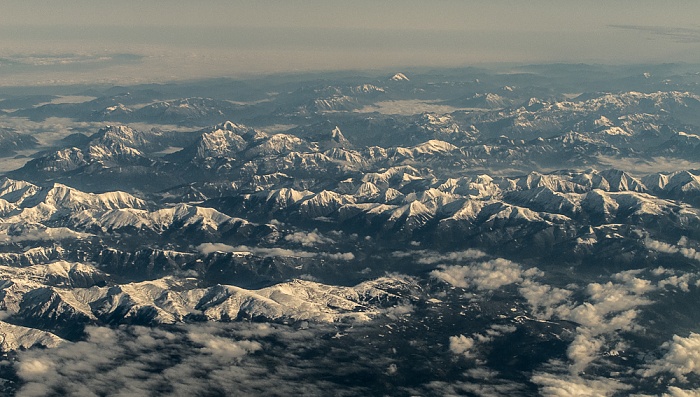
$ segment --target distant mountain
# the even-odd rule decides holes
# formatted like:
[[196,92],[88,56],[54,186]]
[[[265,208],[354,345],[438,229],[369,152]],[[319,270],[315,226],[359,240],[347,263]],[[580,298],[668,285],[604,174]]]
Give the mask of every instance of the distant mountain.
[[23,150],[34,149],[40,144],[33,136],[16,132],[8,129],[0,129],[0,156],[8,156],[13,155],[18,151]]
[[402,73],[401,74],[400,72],[395,74],[389,78],[390,81],[401,82],[406,81],[404,82],[410,81],[408,77]]
[[465,98],[447,101],[444,103],[458,107],[484,109],[500,109],[514,105],[518,101],[507,98],[495,93],[487,93],[483,94],[478,94]]

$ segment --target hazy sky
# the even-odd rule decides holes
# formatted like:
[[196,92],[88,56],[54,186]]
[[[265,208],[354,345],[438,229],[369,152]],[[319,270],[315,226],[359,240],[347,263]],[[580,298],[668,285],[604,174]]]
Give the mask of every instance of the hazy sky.
[[646,62],[700,62],[700,2],[696,0],[578,0],[493,0],[475,1],[463,0],[403,1],[381,0],[326,1],[314,0],[258,1],[190,0],[61,0],[3,0],[0,9],[0,84],[92,81],[129,82],[319,69],[363,69],[471,65],[494,62],[583,62],[606,63]]

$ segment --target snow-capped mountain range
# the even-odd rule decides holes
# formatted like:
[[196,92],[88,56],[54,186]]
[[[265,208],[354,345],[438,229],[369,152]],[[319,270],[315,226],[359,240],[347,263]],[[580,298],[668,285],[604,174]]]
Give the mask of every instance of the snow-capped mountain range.
[[[193,360],[225,362],[203,369],[214,375],[223,368],[256,370],[254,377],[230,374],[220,377],[248,384],[272,369],[287,377],[294,361],[306,369],[320,362],[322,370],[309,376],[350,395],[390,389],[405,395],[533,394],[565,390],[577,395],[679,395],[697,386],[700,374],[693,365],[699,317],[692,303],[700,291],[700,79],[680,66],[666,65],[668,72],[564,65],[535,65],[495,72],[480,69],[274,76],[248,81],[227,80],[127,87],[89,87],[66,100],[57,94],[0,97],[0,165],[5,173],[0,178],[0,348],[7,365],[0,366],[0,393],[16,393],[33,376],[47,381],[70,373],[56,363],[68,360],[70,348],[96,346],[126,356],[109,361],[116,368],[138,355],[168,355],[170,362],[138,372],[140,377],[169,376]],[[328,375],[327,369],[348,368],[347,373]]]

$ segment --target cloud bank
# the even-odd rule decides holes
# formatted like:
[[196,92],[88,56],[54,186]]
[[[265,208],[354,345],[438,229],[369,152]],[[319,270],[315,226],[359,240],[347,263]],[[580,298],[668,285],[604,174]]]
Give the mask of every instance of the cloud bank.
[[467,288],[475,288],[478,290],[494,290],[504,286],[523,281],[527,278],[529,278],[542,273],[536,268],[532,268],[524,271],[518,264],[502,258],[498,258],[492,260],[473,265],[463,266],[456,265],[452,266],[441,265],[438,270],[431,271],[431,276],[456,287]]
[[638,373],[645,377],[653,377],[663,373],[669,373],[673,375],[682,382],[688,382],[687,375],[690,374],[700,375],[700,334],[690,332],[689,336],[684,338],[675,334],[672,340],[664,343],[661,347],[667,351],[663,357],[648,365],[645,369],[638,371]]

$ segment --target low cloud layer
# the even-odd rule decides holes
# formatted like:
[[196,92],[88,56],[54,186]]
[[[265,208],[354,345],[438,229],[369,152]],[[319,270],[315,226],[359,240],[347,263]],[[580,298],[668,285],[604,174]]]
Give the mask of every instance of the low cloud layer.
[[700,334],[692,333],[687,337],[683,337],[674,335],[672,340],[663,344],[662,347],[666,352],[663,357],[650,364],[644,369],[637,372],[645,377],[657,377],[663,373],[671,374],[682,382],[687,382],[687,375],[691,374],[700,375]]
[[[618,331],[640,332],[639,312],[652,303],[655,292],[676,293],[684,291],[663,281],[688,275],[662,268],[621,272],[595,283],[557,288],[545,283],[546,277],[536,268],[527,270],[512,261],[497,259],[464,266],[441,266],[433,276],[446,282],[439,296],[473,301],[474,295],[450,288],[454,283],[485,292],[484,296],[493,296],[495,289],[515,285],[523,300],[509,307],[531,308],[526,320],[453,329],[432,330],[445,313],[437,310],[441,303],[436,298],[428,310],[419,305],[399,305],[387,310],[381,321],[345,328],[338,325],[300,324],[293,326],[247,323],[193,324],[155,328],[138,327],[88,328],[88,340],[50,349],[19,352],[15,368],[23,384],[18,396],[38,396],[60,394],[83,396],[104,395],[166,395],[185,396],[212,393],[261,395],[273,390],[280,395],[334,396],[341,389],[349,395],[371,395],[390,387],[414,395],[532,395],[534,388],[543,396],[610,396],[642,391],[630,377],[637,376],[644,385],[657,378],[661,382],[655,390],[670,396],[691,395],[700,364],[700,336],[675,337],[651,354],[655,359],[620,371],[616,380],[598,375],[603,368],[616,368],[612,357],[619,355],[634,359],[634,348]],[[560,320],[576,321],[578,326],[570,332],[559,357],[537,366],[528,374],[530,383],[512,380],[490,367],[492,348],[519,337],[531,325],[547,327]],[[406,379],[414,374],[409,370],[426,371],[425,381],[405,387]],[[404,363],[407,355],[427,357],[425,362]],[[421,326],[416,318],[426,319],[426,328],[407,329]],[[433,372],[424,368],[448,368],[448,377],[443,370]],[[424,340],[429,329],[430,343]],[[371,379],[372,384],[362,381],[355,379]],[[688,288],[694,289],[692,276]]]
[[650,249],[660,252],[670,254],[680,254],[689,259],[700,261],[700,252],[690,247],[686,247],[674,245],[651,239],[647,239],[645,242],[645,246]]
[[572,291],[555,287],[532,280],[525,280],[521,285],[519,289],[520,294],[526,299],[536,317],[543,320],[548,320],[554,317],[563,318],[566,314],[570,312],[571,305],[568,301],[572,294]]
[[461,355],[468,358],[472,358],[476,357],[477,350],[483,345],[490,343],[495,339],[502,336],[516,331],[517,327],[506,325],[493,325],[488,329],[481,333],[475,333],[470,337],[460,334],[449,338],[449,348],[452,353],[456,355]]
[[[49,351],[39,350],[20,353],[17,374],[25,383],[16,395],[24,397],[60,394],[78,396],[113,395],[149,395],[154,391],[179,395],[193,395],[204,390],[207,382],[213,391],[224,386],[214,376],[219,368],[236,367],[244,356],[262,349],[258,342],[222,338],[219,334],[222,330],[215,327],[181,329],[176,332],[140,327],[118,330],[101,327],[87,328],[88,337],[86,341],[68,344]],[[182,352],[187,355],[176,358]]]
[[87,396],[105,395],[116,396],[166,395],[179,396],[210,395],[252,395],[269,394],[273,390],[281,395],[301,395],[320,396],[333,395],[336,384],[307,378],[317,372],[329,371],[333,366],[321,358],[308,361],[300,355],[318,345],[318,333],[265,324],[205,324],[182,326],[166,330],[143,327],[123,327],[116,329],[88,327],[88,339],[82,342],[72,343],[53,349],[19,352],[17,374],[24,383],[16,396],[22,397],[56,395]]
[[[613,275],[606,281],[589,283],[585,286],[569,285],[564,288],[555,287],[544,282],[545,274],[536,268],[525,270],[519,265],[503,258],[467,265],[441,265],[430,275],[454,287],[490,291],[514,284],[518,285],[518,291],[528,304],[532,313],[539,321],[562,320],[574,322],[577,326],[565,353],[567,361],[553,363],[552,367],[558,375],[554,376],[551,372],[543,372],[533,377],[533,382],[539,385],[543,394],[553,396],[576,395],[608,395],[631,388],[620,382],[594,378],[584,375],[591,366],[604,362],[604,357],[614,357],[629,349],[629,345],[620,335],[620,331],[635,332],[645,329],[638,322],[639,315],[643,308],[654,303],[653,294],[662,290],[685,293],[696,287],[698,275],[663,268],[625,271]],[[688,338],[675,337],[673,341],[665,344],[663,348],[667,351],[663,358],[648,366],[641,374],[648,376],[670,373],[680,380],[700,367],[700,336],[693,334]],[[481,345],[490,343],[496,335],[487,333],[459,334],[449,338],[449,348],[452,353],[470,358],[477,357]],[[654,246],[665,252],[689,254],[688,247],[676,247],[660,243]]]
[[614,379],[597,378],[593,379],[586,379],[581,377],[561,374],[539,373],[530,378],[532,382],[539,386],[539,392],[542,397],[550,397],[611,396],[624,391],[633,388]]
[[667,38],[679,43],[700,43],[700,29],[674,26],[656,26],[634,25],[610,25],[610,27],[619,29],[630,30],[649,34],[660,37]]
[[480,250],[472,249],[461,251],[457,251],[446,253],[440,253],[428,251],[421,251],[417,262],[421,264],[433,264],[449,262],[458,262],[469,261],[483,258],[487,255]]
[[221,243],[203,243],[196,248],[202,253],[206,255],[217,252],[232,253],[238,253],[242,255],[246,255],[250,254],[258,256],[267,257],[279,256],[288,257],[304,257],[308,258],[316,256],[316,253],[304,251],[298,251],[276,247],[272,248],[245,246],[232,246]]
[[[116,328],[88,328],[88,340],[55,348],[19,352],[15,366],[22,384],[17,397],[56,395],[87,396],[105,395],[114,396],[156,396],[263,395],[346,396],[404,394],[406,382],[415,385],[417,394],[425,394],[426,390],[445,390],[450,386],[433,386],[433,379],[445,379],[443,371],[438,369],[452,353],[431,347],[423,346],[419,335],[412,345],[402,336],[391,337],[390,329],[371,325],[340,328],[335,325],[304,324],[294,327],[277,324],[240,322],[219,324],[192,324],[162,328],[127,326]],[[427,361],[408,361],[391,348],[411,345],[419,355],[426,357]],[[508,390],[496,380],[489,380],[493,390]],[[509,386],[513,391],[523,387],[516,384]],[[416,376],[422,381],[405,382]],[[403,312],[395,321],[402,322]]]
[[317,230],[310,232],[306,232],[302,231],[293,233],[285,236],[284,239],[286,241],[299,244],[305,247],[313,247],[319,245],[328,244],[332,244],[335,242],[331,239],[323,236],[319,234]]
[[337,260],[346,261],[353,260],[356,256],[352,253],[319,253],[300,250],[294,250],[277,247],[267,248],[269,247],[237,246],[232,246],[221,243],[204,243],[197,246],[197,250],[206,255],[218,252],[229,253],[237,253],[241,255],[254,255],[262,257],[291,257],[304,258],[323,257],[332,260]]
[[473,287],[479,290],[493,290],[504,286],[523,281],[527,278],[532,277],[541,273],[538,269],[534,268],[523,270],[518,264],[502,258],[498,258],[492,260],[473,265],[463,266],[449,266],[441,265],[438,270],[431,271],[431,276],[456,287],[467,288]]

